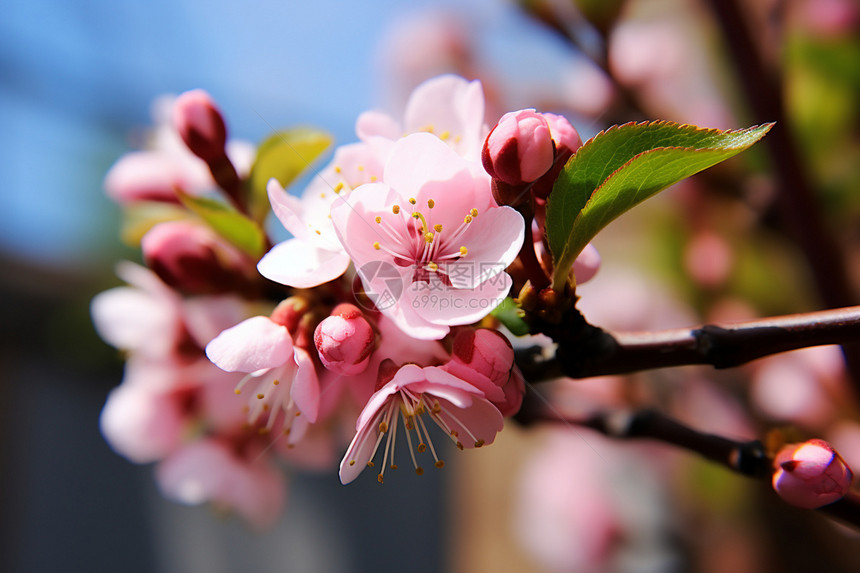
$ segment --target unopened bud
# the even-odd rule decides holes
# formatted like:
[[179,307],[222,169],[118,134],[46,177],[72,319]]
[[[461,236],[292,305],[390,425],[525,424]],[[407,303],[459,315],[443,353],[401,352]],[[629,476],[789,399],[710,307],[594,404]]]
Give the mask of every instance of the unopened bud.
[[549,125],[544,117],[533,109],[526,109],[505,114],[486,138],[482,152],[482,162],[486,170],[494,179],[498,179],[510,185],[521,185],[537,180],[553,166],[553,145]]
[[581,138],[576,130],[565,117],[545,112],[543,116],[548,123],[554,147],[554,156],[552,166],[535,182],[533,189],[535,196],[543,199],[547,198],[560,174],[569,159],[582,145]]
[[175,102],[173,110],[173,122],[182,139],[190,151],[208,163],[222,158],[226,156],[225,148],[227,139],[227,130],[222,114],[209,94],[202,90],[193,90],[181,94]]
[[330,316],[323,320],[317,327],[314,333],[314,343],[324,366],[330,370],[343,375],[352,375],[360,373],[365,370],[376,344],[376,333],[358,308],[348,303],[344,303],[336,307]]
[[504,417],[517,413],[522,402],[525,389],[524,380],[514,363],[514,353],[511,343],[499,331],[488,329],[474,329],[466,327],[457,331],[453,340],[451,360],[443,366],[443,369],[482,390],[486,398],[497,407]]
[[271,315],[271,320],[277,324],[284,326],[289,332],[294,333],[298,332],[301,319],[306,314],[310,307],[308,302],[303,296],[295,295],[281,301],[274,310]]
[[795,444],[784,447],[775,459],[776,470],[772,479],[773,487],[786,502],[802,508],[813,509],[832,503],[840,499],[849,491],[853,477],[852,471],[840,455],[826,441],[814,439],[801,444]]
[[249,284],[253,275],[253,264],[248,258],[205,226],[187,221],[171,221],[158,224],[151,228],[141,240],[141,247],[146,264],[167,284],[188,294],[213,294],[243,288]]

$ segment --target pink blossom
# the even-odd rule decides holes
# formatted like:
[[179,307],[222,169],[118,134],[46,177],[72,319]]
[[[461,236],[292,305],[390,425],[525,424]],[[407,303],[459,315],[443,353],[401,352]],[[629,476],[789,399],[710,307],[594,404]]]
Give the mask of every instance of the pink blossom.
[[793,505],[804,508],[813,509],[832,503],[840,499],[849,491],[853,478],[853,473],[842,458],[826,441],[814,439],[798,445],[785,446],[777,456],[774,462],[776,469],[772,479],[773,486],[782,499]]
[[165,497],[187,505],[198,505],[205,502],[236,512],[257,528],[264,529],[273,525],[282,512],[286,501],[286,484],[282,473],[257,451],[237,452],[231,444],[215,439],[203,439],[189,444],[168,457],[157,467],[156,478],[160,489]]
[[[377,480],[382,483],[386,468],[396,469],[394,453],[398,423],[402,424],[413,466],[419,476],[424,471],[416,456],[429,448],[436,467],[441,468],[445,464],[439,457],[423,417],[425,413],[460,449],[478,447],[492,443],[503,426],[503,419],[497,408],[484,398],[482,392],[470,384],[435,366],[423,367],[408,363],[398,369],[390,362],[386,362],[380,370],[382,386],[373,394],[356,422],[356,433],[340,465],[340,478],[344,485],[354,480],[365,467],[373,467],[373,459],[385,436],[384,452]],[[396,369],[389,381],[385,382],[386,373]]]
[[257,316],[245,320],[221,333],[206,346],[206,354],[212,362],[227,372],[244,372],[249,373],[236,389],[236,393],[240,393],[243,386],[253,380],[256,386],[249,410],[249,422],[254,423],[267,415],[266,429],[271,431],[280,418],[284,434],[289,436],[287,442],[294,443],[300,440],[309,423],[316,421],[319,407],[319,385],[313,362],[306,350],[294,345],[290,333],[286,327],[264,316]]
[[351,375],[358,374],[366,368],[369,362],[370,356],[376,345],[376,335],[368,321],[363,316],[360,310],[352,304],[343,303],[337,306],[327,318],[320,322],[314,333],[314,342],[320,358],[326,368],[344,375]]
[[366,183],[373,182],[382,177],[382,163],[373,153],[371,148],[363,142],[339,147],[336,151],[332,161],[309,185],[300,199],[286,193],[275,179],[268,183],[268,195],[274,212],[284,227],[294,237],[275,246],[258,262],[258,269],[263,276],[279,283],[298,288],[310,288],[335,279],[345,273],[350,261],[336,235],[329,216],[332,203],[339,197],[347,196],[352,189]]
[[374,111],[366,112],[360,115],[356,123],[356,131],[360,139],[375,146],[383,158],[391,145],[405,134],[424,132],[433,134],[446,143],[461,156],[474,161],[480,160],[481,148],[488,131],[484,121],[484,95],[480,81],[468,81],[461,77],[451,74],[445,74],[428,80],[416,87],[408,100],[402,124],[386,114]]
[[[511,278],[503,271],[515,258],[524,239],[523,218],[510,207],[498,207],[491,198],[487,174],[476,174],[469,163],[432,135],[420,133],[407,136],[397,142],[385,167],[382,182],[364,185],[333,205],[331,215],[338,237],[353,261],[367,293],[372,296],[390,292],[393,287],[402,293],[393,293],[394,300],[376,300],[377,307],[413,338],[442,338],[452,325],[468,324],[479,320],[503,300],[511,286]],[[396,276],[392,285],[392,276],[378,272],[380,264]]]

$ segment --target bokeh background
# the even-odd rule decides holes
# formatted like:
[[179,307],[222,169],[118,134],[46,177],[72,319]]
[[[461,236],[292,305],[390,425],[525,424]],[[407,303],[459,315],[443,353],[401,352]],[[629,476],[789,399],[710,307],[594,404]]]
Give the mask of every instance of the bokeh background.
[[[137,466],[114,454],[99,434],[98,416],[107,394],[122,378],[121,356],[97,338],[89,319],[89,299],[117,283],[112,266],[120,259],[140,260],[137,252],[119,241],[120,211],[103,194],[103,175],[122,154],[140,145],[157,97],[199,87],[210,92],[225,112],[232,136],[259,142],[276,128],[313,124],[350,143],[357,114],[373,107],[397,112],[416,83],[448,70],[484,81],[491,121],[505,111],[530,107],[567,114],[585,139],[614,122],[659,118],[725,129],[780,119],[794,144],[844,279],[844,300],[857,303],[860,173],[857,100],[860,93],[860,8],[851,0],[761,0],[739,3],[755,49],[780,97],[774,115],[762,117],[745,92],[741,67],[711,3],[697,0],[396,2],[199,1],[5,0],[0,24],[0,310],[2,386],[0,433],[0,565],[5,571],[315,571],[763,571],[856,570],[858,539],[825,519],[783,509],[756,485],[677,452],[612,443],[587,433],[507,429],[496,445],[431,476],[340,486],[334,474],[291,476],[288,512],[272,531],[260,534],[207,508],[181,507],[161,499],[148,466]],[[597,280],[581,289],[583,310],[594,323],[621,329],[664,328],[830,306],[808,254],[780,210],[780,182],[771,156],[759,150],[675,188],[610,229],[597,242],[606,263]],[[860,428],[837,350],[811,356],[728,374],[692,369],[549,388],[546,392],[578,414],[592,407],[658,404],[708,430],[751,439],[780,424],[843,442],[846,458],[860,456]]]

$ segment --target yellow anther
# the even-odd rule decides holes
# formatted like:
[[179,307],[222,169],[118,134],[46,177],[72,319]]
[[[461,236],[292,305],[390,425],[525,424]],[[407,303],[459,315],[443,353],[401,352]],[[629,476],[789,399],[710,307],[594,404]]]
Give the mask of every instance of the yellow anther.
[[320,193],[320,198],[325,198],[326,196],[326,194],[324,193]]
[[374,249],[379,250],[381,249],[381,246],[379,242],[374,242],[373,245]]
[[340,193],[343,189],[345,185],[342,181],[340,182],[339,182],[334,186],[333,191],[336,193]]
[[430,232],[426,232],[424,236],[426,242],[428,243],[432,243],[434,236],[434,234]]
[[429,208],[433,209],[435,205],[435,201],[433,199],[429,199],[427,202]]
[[261,435],[266,435],[269,433],[269,429],[265,427],[262,427],[258,429],[258,434]]
[[434,229],[437,233],[442,231],[443,229],[443,228],[442,224],[436,224],[435,226],[434,224]]
[[485,443],[486,442],[482,439],[478,439],[474,444],[475,448],[479,448],[483,446]]
[[429,270],[433,271],[434,272],[438,270],[438,264],[435,264],[437,263],[431,261],[428,265]]
[[437,460],[435,463],[435,467],[440,468],[444,467],[445,464],[443,460]]
[[470,215],[466,215],[464,219],[464,223],[468,223],[467,224],[472,222],[472,218]]
[[270,405],[266,403],[264,403],[262,408],[264,412],[268,412],[270,409]]
[[478,215],[478,211],[476,208],[472,208],[470,211],[470,215],[473,217],[477,217]]
[[335,166],[334,169],[335,172],[339,174],[340,173],[342,172],[342,168],[339,166]]
[[396,464],[392,463],[390,466],[391,469],[394,470],[398,469],[398,466]]
[[455,143],[459,143],[462,139],[462,136],[458,135],[456,137],[455,135],[454,141]]
[[376,216],[375,218],[375,222],[378,224],[381,223],[381,216]]
[[315,232],[317,235],[321,235],[321,231],[319,230],[315,230]]
[[460,254],[461,257],[467,255],[467,249],[465,246],[461,246],[459,250]]
[[364,169],[365,169],[363,165],[358,165],[357,168],[358,171],[364,171]]
[[385,421],[381,421],[379,425],[379,431],[382,433],[384,433],[388,431],[388,425]]
[[425,126],[419,131],[422,131],[430,133],[434,133],[435,129],[435,127],[431,124],[429,124]]
[[272,383],[276,386],[280,384],[279,380],[275,379]]
[[354,460],[350,460],[349,463],[350,466],[354,466],[355,464],[355,460],[353,459]]
[[263,399],[264,398],[264,394],[260,393],[255,396],[259,399]]
[[419,453],[423,453],[427,448],[426,444],[422,443],[417,446],[417,450]]
[[236,395],[240,395],[241,394],[241,390],[237,388],[237,389],[234,390],[234,392]]
[[370,182],[376,182],[378,180],[377,176],[371,176],[370,178]]
[[381,472],[377,477],[378,483],[382,484],[383,482],[383,475]]
[[367,463],[367,467],[374,467],[374,465],[373,461],[368,461]]
[[464,450],[464,447],[462,443],[458,441],[456,442],[456,446],[460,451]]
[[444,141],[448,140],[450,137],[450,132],[448,131],[443,131],[439,136],[440,139]]
[[408,200],[410,204],[415,205],[417,202],[418,201],[414,198],[409,198],[409,200]]
[[419,467],[416,467],[415,472],[418,476],[420,476],[424,474],[424,470],[421,466],[417,466]]
[[392,210],[393,214],[397,215],[400,211],[400,206],[395,204],[394,206],[393,204]]

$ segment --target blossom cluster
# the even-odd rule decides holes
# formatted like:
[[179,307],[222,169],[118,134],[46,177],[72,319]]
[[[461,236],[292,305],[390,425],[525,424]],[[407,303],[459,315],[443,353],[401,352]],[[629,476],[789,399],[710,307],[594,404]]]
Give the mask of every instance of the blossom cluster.
[[[341,451],[340,478],[345,485],[371,466],[380,483],[405,459],[420,476],[427,465],[443,468],[447,440],[461,450],[492,444],[506,417],[518,412],[526,384],[514,361],[513,347],[489,313],[527,283],[517,257],[534,247],[531,259],[547,258],[540,240],[526,242],[526,222],[518,206],[528,199],[541,203],[560,166],[581,143],[573,127],[562,117],[525,110],[515,117],[528,119],[510,128],[507,116],[489,140],[481,83],[449,75],[426,81],[411,95],[402,122],[380,112],[364,112],[356,122],[357,142],[340,146],[300,195],[289,194],[275,177],[264,188],[273,213],[292,237],[273,246],[249,199],[253,172],[265,150],[229,140],[225,120],[210,95],[197,89],[168,102],[149,149],[123,156],[105,179],[109,195],[138,216],[137,232],[145,266],[122,262],[117,273],[127,284],[99,294],[91,304],[95,326],[106,341],[126,353],[125,379],[109,396],[101,417],[102,432],[115,451],[138,463],[157,462],[156,478],[165,496],[184,503],[212,502],[263,528],[276,520],[286,502],[286,469],[331,469]],[[269,250],[261,257],[236,238],[236,227],[259,229]],[[592,252],[580,270],[584,279],[595,271],[598,260]],[[516,202],[500,198],[499,187],[517,188]],[[516,183],[493,176],[494,172],[523,174]]]

